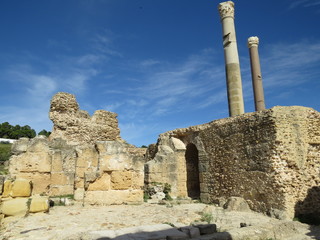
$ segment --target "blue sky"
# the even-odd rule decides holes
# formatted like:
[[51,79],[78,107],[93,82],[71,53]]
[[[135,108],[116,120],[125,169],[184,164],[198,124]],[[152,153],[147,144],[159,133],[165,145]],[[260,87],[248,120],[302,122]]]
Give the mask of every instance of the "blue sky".
[[[217,119],[228,117],[224,61],[222,42],[222,29],[217,8],[219,1],[213,0],[30,0],[1,0],[0,5],[0,81],[1,85],[0,106],[0,122],[30,126],[38,131],[43,129],[52,130],[52,124],[48,117],[50,99],[55,93],[62,91],[75,94],[81,109],[86,110],[92,115],[95,110],[102,109],[117,113],[122,137],[130,143],[140,146],[156,142],[159,134],[169,130],[205,123]],[[243,1],[235,0],[235,20],[245,102],[245,112],[253,112],[254,108],[247,40],[251,36],[258,36],[260,40],[259,50],[267,109],[279,105],[285,106],[296,105],[311,107],[319,111],[320,73],[320,0],[273,0],[265,1],[247,0]]]

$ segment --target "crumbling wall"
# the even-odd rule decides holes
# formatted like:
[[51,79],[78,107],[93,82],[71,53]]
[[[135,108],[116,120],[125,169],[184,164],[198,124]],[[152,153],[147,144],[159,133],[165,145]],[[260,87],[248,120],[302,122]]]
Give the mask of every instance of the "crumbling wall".
[[59,93],[51,99],[50,117],[54,123],[54,128],[50,137],[38,136],[32,139],[22,138],[14,143],[12,149],[13,154],[9,162],[9,173],[11,178],[23,178],[33,182],[33,194],[43,194],[51,196],[66,195],[74,195],[75,199],[90,204],[109,204],[138,203],[143,201],[144,167],[144,156],[146,149],[141,149],[127,143],[120,138],[116,114],[101,110],[96,111],[92,117],[84,111],[80,110],[73,94]]
[[[203,202],[223,204],[230,196],[244,197],[253,210],[266,213],[279,218],[291,218],[296,214],[302,214],[306,212],[319,211],[317,198],[320,194],[315,190],[319,183],[320,179],[320,113],[309,108],[293,106],[295,107],[277,107],[267,110],[214,121],[207,124],[181,129],[174,130],[160,135],[156,153],[152,159],[146,165],[146,182],[166,180],[174,183],[173,196],[188,196],[188,180],[178,177],[178,175],[187,175],[186,160],[178,160],[177,154],[185,155],[185,150],[179,152],[170,146],[170,141],[175,138],[180,140],[186,148],[189,144],[193,144],[197,149],[198,153],[200,197]],[[174,169],[163,167],[175,161],[177,165]],[[169,171],[160,173],[163,168],[169,169]]]
[[79,106],[74,95],[63,92],[58,92],[51,100],[49,116],[54,125],[50,138],[51,139],[61,138],[66,140],[68,144],[74,145],[85,144],[89,143],[93,144],[97,141],[101,141],[120,140],[120,131],[118,127],[117,115],[118,114],[103,110],[97,110],[92,117],[85,111],[79,109]]

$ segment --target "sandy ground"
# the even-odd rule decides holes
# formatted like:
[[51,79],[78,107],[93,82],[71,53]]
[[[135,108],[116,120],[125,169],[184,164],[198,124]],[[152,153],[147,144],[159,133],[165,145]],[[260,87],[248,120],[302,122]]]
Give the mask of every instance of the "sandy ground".
[[[218,207],[199,203],[187,204],[170,204],[162,205],[145,203],[141,205],[88,206],[75,205],[73,206],[56,206],[50,209],[50,213],[43,213],[31,214],[26,217],[19,218],[9,217],[5,218],[1,231],[0,239],[12,240],[29,239],[35,240],[40,239],[80,239],[81,234],[92,231],[121,229],[121,228],[146,225],[160,224],[165,223],[179,227],[189,225],[200,220],[206,214],[210,216],[213,223],[216,223],[219,231],[230,231],[230,233],[238,234],[240,239],[244,232],[254,231],[258,234],[257,229],[261,232],[258,228],[266,228],[268,232],[277,227],[279,228],[283,222],[263,215],[252,212],[230,212]],[[287,235],[291,237],[282,239],[320,239],[320,233],[317,238],[319,228],[311,231],[310,226],[296,222],[291,222],[289,228],[285,227],[283,236]],[[240,227],[240,223],[246,223],[250,227],[245,231]],[[291,236],[291,228],[293,228]],[[283,230],[275,230],[280,232]]]

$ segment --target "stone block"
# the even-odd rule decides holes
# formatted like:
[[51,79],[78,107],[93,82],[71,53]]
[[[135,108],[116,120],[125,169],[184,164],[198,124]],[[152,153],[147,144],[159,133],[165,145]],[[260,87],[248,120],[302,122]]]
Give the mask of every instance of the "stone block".
[[95,205],[108,205],[119,204],[117,205],[124,204],[135,204],[142,203],[143,201],[143,191],[141,190],[111,190],[109,191],[87,191],[85,194],[84,202],[88,204]]
[[29,211],[30,213],[43,212],[48,212],[49,210],[49,201],[48,197],[47,197],[36,196],[32,197],[30,206]]
[[52,156],[52,170],[50,171],[55,172],[62,172],[63,170],[63,164],[62,160],[61,151],[55,151],[53,155]]
[[54,185],[67,185],[74,184],[74,174],[72,173],[66,173],[62,172],[56,173],[58,172],[55,172],[51,173],[51,184]]
[[100,177],[96,178],[93,182],[88,184],[88,186],[87,190],[90,191],[105,191],[110,190],[111,183],[110,180],[111,179],[110,174],[106,173],[103,173]]
[[196,225],[193,227],[197,227],[199,230],[201,235],[203,235],[212,234],[217,232],[217,229],[216,224],[199,224],[201,225]]
[[39,135],[34,138],[31,139],[29,144],[28,149],[27,151],[32,152],[48,152],[49,150],[48,141],[47,137],[42,135]]
[[99,158],[100,166],[100,170],[103,171],[120,171],[126,169],[132,169],[132,159],[128,154],[122,153],[118,153],[120,154],[110,155],[103,155]]
[[22,138],[21,138],[17,141],[15,141],[12,145],[12,146],[11,150],[13,154],[18,155],[24,152],[26,152],[29,144],[30,139],[25,137]]
[[225,203],[223,207],[228,210],[232,211],[249,212],[251,211],[249,206],[245,199],[244,199],[240,197],[231,197],[229,198],[228,198],[226,203]]
[[76,178],[74,186],[76,187],[74,188],[84,188],[85,184],[84,183],[84,179],[82,178]]
[[120,190],[129,189],[132,185],[132,172],[130,171],[113,171],[111,174],[111,185],[112,189],[116,190]]
[[44,173],[34,172],[28,173],[22,172],[17,175],[17,178],[22,178],[27,179],[32,181],[33,188],[32,192],[33,194],[37,194],[48,193],[49,188],[50,184],[50,173]]
[[18,155],[19,156],[14,156],[10,159],[9,172],[34,172],[47,173],[51,172],[51,157],[48,152],[26,152],[26,153]]
[[130,186],[134,189],[141,189],[144,185],[144,172],[142,171],[136,171],[132,173],[132,186]]
[[3,200],[1,208],[2,214],[4,214],[6,216],[16,216],[21,215],[23,216],[27,214],[29,209],[27,205],[31,203],[30,202],[29,198],[18,198],[16,199],[12,199],[4,201]]
[[15,180],[12,185],[11,194],[9,194],[13,197],[27,197],[31,196],[32,188],[32,184],[30,180],[20,178]]
[[93,146],[84,146],[86,147],[77,148],[76,150],[78,155],[77,160],[76,166],[79,167],[86,168],[86,169],[94,167],[95,169],[98,165],[98,160],[99,156],[97,151],[96,150]]
[[180,139],[173,137],[170,138],[173,149],[178,150],[178,151],[181,150],[183,151],[186,150],[186,146],[185,145]]
[[74,185],[51,185],[49,193],[50,196],[56,196],[74,194]]
[[82,167],[76,167],[76,174],[75,172],[76,176],[76,177],[83,178],[84,178],[85,174],[86,168]]
[[9,197],[11,193],[12,185],[13,182],[10,180],[6,180],[5,182],[4,180],[3,191],[2,197]]
[[187,227],[183,227],[179,228],[179,230],[185,233],[191,238],[195,238],[200,237],[200,232],[199,228],[191,226],[185,226]]
[[76,190],[75,188],[74,195],[74,199],[77,201],[83,201],[85,193],[85,189],[83,188],[77,188]]

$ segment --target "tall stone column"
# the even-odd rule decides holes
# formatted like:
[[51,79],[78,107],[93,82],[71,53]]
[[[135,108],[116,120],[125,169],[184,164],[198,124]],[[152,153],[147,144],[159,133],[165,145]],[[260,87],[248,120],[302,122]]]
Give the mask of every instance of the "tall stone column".
[[225,61],[226,70],[227,90],[228,95],[229,115],[234,116],[239,115],[244,113],[244,105],[242,89],[242,85],[239,60],[236,38],[235,28],[234,23],[234,3],[231,1],[221,2],[218,7],[221,19],[223,32],[223,42]]
[[248,45],[250,56],[251,71],[252,77],[253,90],[254,94],[255,108],[256,111],[260,111],[265,109],[264,91],[263,88],[261,71],[258,50],[259,38],[257,37],[252,37],[248,38]]

